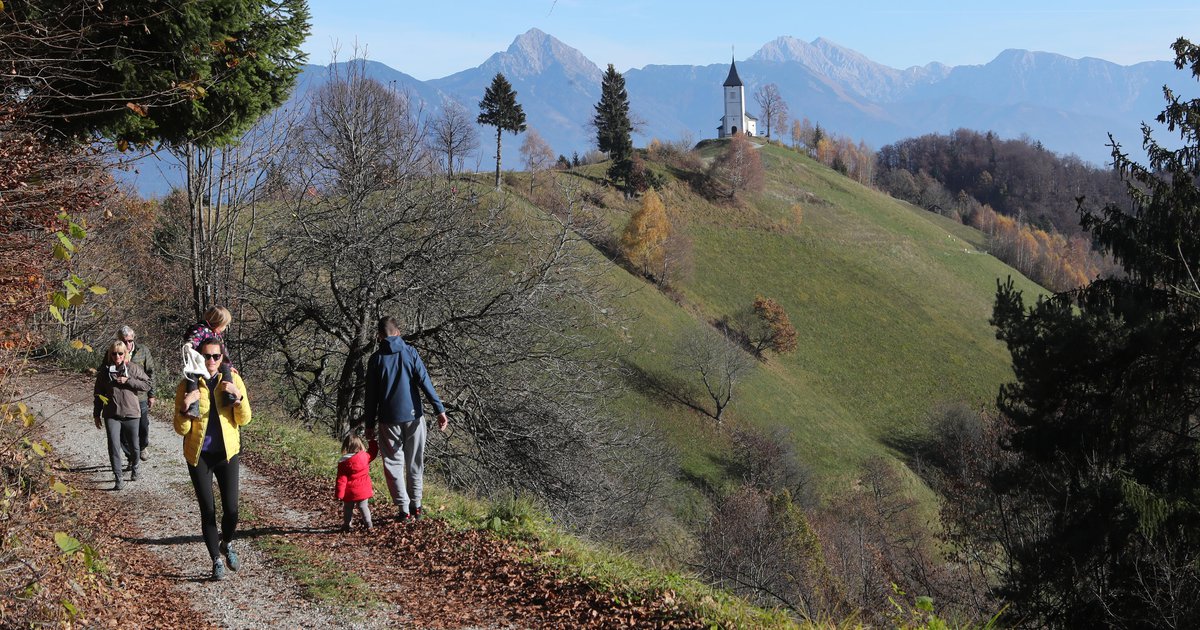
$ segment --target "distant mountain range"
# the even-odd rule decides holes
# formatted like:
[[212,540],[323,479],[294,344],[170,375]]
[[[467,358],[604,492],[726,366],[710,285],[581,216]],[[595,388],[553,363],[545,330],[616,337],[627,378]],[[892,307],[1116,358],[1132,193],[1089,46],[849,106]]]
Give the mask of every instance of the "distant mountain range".
[[[1154,61],[1124,66],[1093,58],[1074,59],[1051,53],[1007,49],[986,65],[951,66],[935,63],[900,70],[879,64],[859,53],[822,38],[809,42],[780,36],[737,64],[746,92],[748,111],[758,114],[752,94],[761,84],[776,83],[794,118],[806,118],[833,133],[865,141],[874,148],[908,137],[963,128],[995,132],[1006,139],[1026,136],[1059,153],[1072,153],[1098,166],[1109,161],[1108,133],[1135,152],[1141,145],[1140,122],[1152,120],[1163,107],[1162,87],[1187,85],[1187,77],[1167,61]],[[342,63],[366,63],[368,76],[407,91],[422,104],[424,115],[434,115],[449,100],[457,101],[474,113],[491,78],[499,71],[511,82],[526,113],[528,125],[536,129],[558,154],[584,153],[595,146],[594,133],[588,125],[599,97],[602,68],[577,50],[538,29],[531,29],[475,68],[425,82],[381,63],[355,61]],[[728,60],[706,65],[650,65],[624,71],[633,115],[641,124],[634,143],[642,147],[651,139],[714,138],[722,110],[722,84],[729,70]],[[301,107],[308,93],[326,81],[327,66],[305,66],[289,105]],[[504,158],[508,167],[519,168],[519,139],[506,137]],[[478,163],[486,171],[491,155],[485,145]],[[789,141],[787,130],[772,130],[772,135]],[[483,129],[482,142],[487,146],[489,133]]]

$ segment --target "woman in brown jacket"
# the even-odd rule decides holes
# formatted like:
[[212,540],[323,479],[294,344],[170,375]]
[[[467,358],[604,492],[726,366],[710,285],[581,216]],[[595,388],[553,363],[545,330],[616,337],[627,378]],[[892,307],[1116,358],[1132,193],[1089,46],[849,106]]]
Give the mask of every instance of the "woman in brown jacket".
[[97,428],[106,428],[110,464],[115,478],[114,490],[122,490],[122,441],[131,448],[130,467],[130,481],[138,480],[139,448],[139,424],[141,411],[138,393],[149,391],[151,386],[149,377],[141,367],[129,361],[127,346],[120,340],[110,343],[106,357],[97,373],[94,389],[94,421]]

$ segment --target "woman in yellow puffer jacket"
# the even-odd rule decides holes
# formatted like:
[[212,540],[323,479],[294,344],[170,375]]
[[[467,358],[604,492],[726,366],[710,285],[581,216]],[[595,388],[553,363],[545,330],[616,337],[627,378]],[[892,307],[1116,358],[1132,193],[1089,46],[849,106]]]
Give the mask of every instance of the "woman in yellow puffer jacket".
[[[202,343],[199,350],[204,359],[208,377],[199,380],[199,389],[189,393],[183,381],[176,387],[174,428],[183,438],[183,450],[201,513],[203,537],[213,564],[213,580],[223,579],[226,566],[233,572],[239,569],[238,556],[231,545],[238,521],[240,427],[251,421],[251,411],[243,381],[237,373],[231,373],[231,380],[225,380],[220,371],[223,354],[219,341]],[[213,491],[214,476],[220,489],[223,512],[220,533],[217,528]],[[198,401],[200,414],[194,419],[187,415],[188,406]]]

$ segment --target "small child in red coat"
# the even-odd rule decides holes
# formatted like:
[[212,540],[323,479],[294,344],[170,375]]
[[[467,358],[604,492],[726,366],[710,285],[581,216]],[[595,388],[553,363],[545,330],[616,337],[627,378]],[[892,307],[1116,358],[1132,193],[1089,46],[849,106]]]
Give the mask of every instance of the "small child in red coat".
[[370,440],[369,449],[364,447],[363,438],[355,432],[351,432],[343,441],[341,458],[337,466],[336,499],[343,502],[343,532],[349,532],[355,507],[359,507],[366,529],[372,529],[372,519],[368,503],[373,494],[372,481],[369,474],[369,465],[378,455],[378,446],[376,440]]

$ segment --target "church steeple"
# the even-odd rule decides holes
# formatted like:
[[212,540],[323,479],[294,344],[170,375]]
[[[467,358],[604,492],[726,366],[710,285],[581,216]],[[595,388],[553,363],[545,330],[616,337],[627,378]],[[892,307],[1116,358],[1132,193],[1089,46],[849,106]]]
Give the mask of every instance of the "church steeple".
[[731,57],[731,65],[728,76],[723,85],[725,87],[741,87],[743,84],[737,73],[735,61]]
[[756,134],[756,119],[746,113],[745,102],[744,85],[737,72],[735,60],[731,57],[731,62],[728,76],[723,85],[723,108],[724,114],[721,120],[721,124],[718,128],[718,137],[725,138],[740,133],[752,136]]

